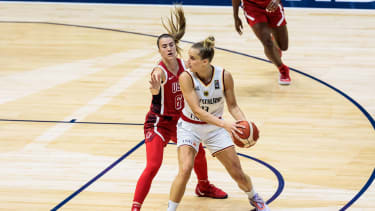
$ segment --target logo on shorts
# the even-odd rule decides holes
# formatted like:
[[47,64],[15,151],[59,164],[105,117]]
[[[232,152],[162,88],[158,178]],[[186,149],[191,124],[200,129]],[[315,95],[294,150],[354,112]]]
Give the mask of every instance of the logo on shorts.
[[151,137],[152,133],[153,132],[149,131],[146,133],[146,139],[149,139]]
[[192,145],[197,146],[193,144],[195,144],[192,140],[188,139],[183,139],[182,142],[182,144]]

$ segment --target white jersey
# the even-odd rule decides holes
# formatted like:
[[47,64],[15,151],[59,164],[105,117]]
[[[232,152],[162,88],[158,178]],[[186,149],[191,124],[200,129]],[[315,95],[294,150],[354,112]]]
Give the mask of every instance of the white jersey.
[[[217,117],[222,117],[224,109],[224,103],[225,99],[224,92],[224,69],[216,66],[211,66],[214,68],[213,75],[211,80],[207,85],[203,82],[192,72],[188,69],[187,71],[192,78],[194,86],[196,93],[199,98],[199,103],[201,108],[206,111]],[[183,119],[189,122],[201,124],[204,123],[198,118],[194,114],[185,99],[185,106],[182,112]]]

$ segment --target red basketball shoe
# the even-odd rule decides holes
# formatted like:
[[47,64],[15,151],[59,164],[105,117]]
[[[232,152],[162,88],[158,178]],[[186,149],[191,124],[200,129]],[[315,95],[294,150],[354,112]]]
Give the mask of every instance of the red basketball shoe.
[[282,85],[289,85],[291,83],[291,79],[289,73],[290,70],[289,70],[288,66],[284,65],[280,66],[282,67],[279,67],[280,76],[279,77],[279,84]]
[[214,185],[209,183],[209,181],[201,183],[203,182],[197,184],[195,191],[196,194],[200,197],[209,197],[217,199],[224,199],[228,197],[228,194],[219,188],[215,187]]

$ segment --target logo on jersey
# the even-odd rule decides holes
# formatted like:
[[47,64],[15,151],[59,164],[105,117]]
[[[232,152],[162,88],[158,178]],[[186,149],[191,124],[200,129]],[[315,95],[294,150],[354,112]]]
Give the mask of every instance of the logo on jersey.
[[204,91],[203,95],[204,93],[204,96],[208,96],[209,92],[208,91]]
[[220,89],[220,87],[219,80],[214,80],[215,89]]
[[180,91],[180,87],[178,82],[173,82],[172,85],[172,93],[176,93]]
[[213,104],[220,103],[220,102],[222,99],[222,97],[218,97],[218,98],[203,99],[199,99],[200,104]]

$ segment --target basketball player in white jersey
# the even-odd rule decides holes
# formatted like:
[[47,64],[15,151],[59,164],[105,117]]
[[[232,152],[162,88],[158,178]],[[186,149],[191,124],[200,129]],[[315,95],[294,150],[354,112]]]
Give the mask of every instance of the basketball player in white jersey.
[[229,111],[235,120],[246,120],[245,116],[237,104],[234,92],[234,86],[233,79],[230,73],[222,68],[211,65],[214,54],[214,37],[208,37],[203,41],[193,44],[189,51],[189,56],[187,64],[190,69],[182,73],[179,78],[180,87],[182,91],[185,101],[185,106],[177,125],[177,139],[179,166],[179,172],[172,185],[170,193],[170,199],[168,205],[168,211],[175,211],[184,194],[186,186],[194,166],[194,158],[197,154],[199,145],[202,141],[213,156],[217,157],[227,170],[230,175],[237,183],[240,189],[244,191],[247,195],[251,205],[253,205],[257,211],[269,211],[268,207],[261,197],[254,190],[250,177],[243,172],[239,159],[234,147],[230,134],[236,136],[235,131],[239,132],[238,127],[242,127],[236,123],[221,119],[224,108],[224,100],[226,101]]

